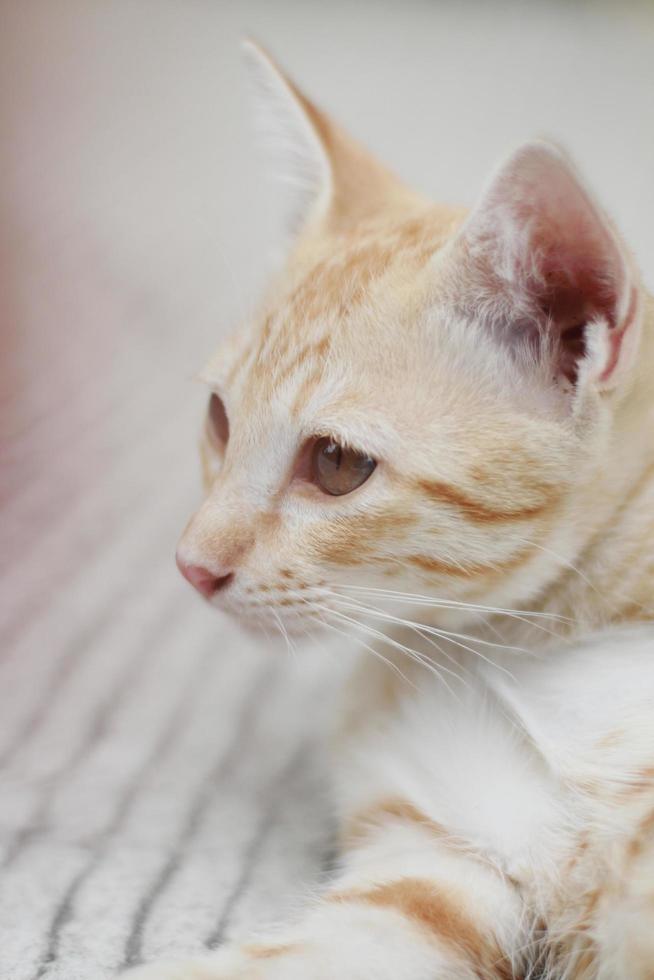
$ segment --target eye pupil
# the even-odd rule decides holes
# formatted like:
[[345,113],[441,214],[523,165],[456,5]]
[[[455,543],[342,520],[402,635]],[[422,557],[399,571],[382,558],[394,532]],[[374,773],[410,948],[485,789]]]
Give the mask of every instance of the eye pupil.
[[372,458],[355,450],[346,448],[325,436],[315,443],[313,457],[313,472],[315,482],[329,495],[343,495],[351,492],[363,484],[375,469],[376,463]]

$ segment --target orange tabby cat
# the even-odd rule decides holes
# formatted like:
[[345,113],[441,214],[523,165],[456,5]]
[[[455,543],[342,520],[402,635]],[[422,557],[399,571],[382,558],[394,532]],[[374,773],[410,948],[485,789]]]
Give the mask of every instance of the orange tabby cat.
[[654,305],[645,293],[632,258],[562,152],[546,143],[530,143],[514,152],[493,177],[472,213],[432,204],[410,191],[312,105],[257,47],[247,46],[266,123],[282,138],[289,176],[295,179],[295,240],[282,274],[258,313],[219,352],[204,374],[212,392],[203,447],[207,497],[184,533],[177,558],[182,572],[210,602],[250,621],[294,625],[319,623],[373,645],[385,660],[365,658],[350,686],[335,757],[343,845],[342,872],[302,920],[272,938],[183,962],[142,967],[129,975],[135,980],[478,980],[545,977],[563,980],[643,980],[654,977],[654,336]]

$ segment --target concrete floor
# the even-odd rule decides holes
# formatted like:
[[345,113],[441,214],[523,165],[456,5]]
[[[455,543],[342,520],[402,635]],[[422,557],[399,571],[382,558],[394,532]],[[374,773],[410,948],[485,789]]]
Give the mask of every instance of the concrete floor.
[[324,776],[315,744],[321,725],[309,720],[325,665],[314,654],[294,665],[204,609],[176,575],[172,561],[175,539],[200,493],[194,439],[206,395],[191,379],[216,341],[246,314],[279,248],[278,194],[264,177],[265,159],[254,149],[237,38],[250,31],[267,44],[313,96],[408,180],[439,199],[470,204],[496,161],[522,139],[548,134],[567,146],[633,247],[650,286],[654,283],[654,12],[652,4],[333,1],[81,0],[0,3],[0,291],[2,399],[1,556],[4,574],[0,653],[0,959],[2,980],[107,978],[124,961],[201,947],[290,908],[317,881],[329,860],[330,834]]

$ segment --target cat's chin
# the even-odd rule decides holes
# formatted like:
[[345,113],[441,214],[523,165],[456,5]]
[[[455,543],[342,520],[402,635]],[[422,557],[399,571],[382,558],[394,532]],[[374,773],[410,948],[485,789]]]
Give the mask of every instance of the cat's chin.
[[222,613],[238,624],[240,630],[252,638],[259,641],[276,636],[283,638],[287,636],[293,639],[306,638],[309,630],[316,625],[307,617],[299,615],[291,615],[270,607],[266,609],[229,611],[222,609]]

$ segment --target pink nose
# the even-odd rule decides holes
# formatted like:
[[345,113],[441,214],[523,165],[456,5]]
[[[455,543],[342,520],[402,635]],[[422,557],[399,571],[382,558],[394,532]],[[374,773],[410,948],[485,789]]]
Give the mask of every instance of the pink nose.
[[228,573],[221,576],[217,576],[204,567],[196,565],[188,564],[178,556],[176,558],[177,565],[181,573],[200,594],[209,599],[217,592],[226,586],[233,579],[233,573]]

